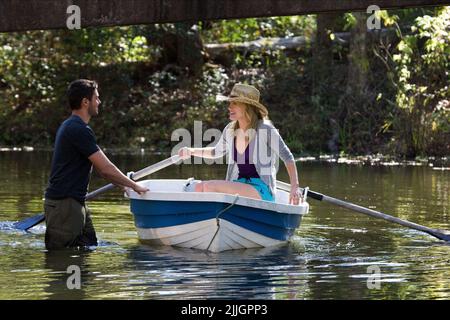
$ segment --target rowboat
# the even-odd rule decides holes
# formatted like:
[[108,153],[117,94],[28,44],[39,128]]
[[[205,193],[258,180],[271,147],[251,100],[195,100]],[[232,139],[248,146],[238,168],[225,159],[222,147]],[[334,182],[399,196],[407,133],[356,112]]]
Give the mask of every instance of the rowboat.
[[205,250],[213,252],[221,252],[226,250],[270,247],[286,243],[293,236],[295,229],[299,227],[303,216],[309,212],[309,204],[305,201],[298,205],[289,205],[289,192],[277,189],[275,202],[258,200],[236,195],[208,192],[194,192],[194,185],[201,181],[191,178],[186,180],[154,179],[142,181],[138,183],[151,191],[141,195],[129,189],[125,196],[130,199],[130,210],[133,215],[138,237],[141,242],[160,245],[164,245]]
[[[242,248],[269,247],[288,241],[294,231],[300,224],[302,216],[308,212],[309,208],[305,196],[310,195],[313,199],[326,202],[370,216],[391,222],[426,233],[441,240],[450,242],[450,231],[430,228],[371,209],[309,190],[309,188],[298,188],[303,193],[305,202],[298,206],[289,206],[288,201],[288,194],[279,190],[288,191],[292,188],[289,184],[276,180],[277,190],[276,203],[255,200],[243,197],[213,193],[193,193],[193,187],[196,183],[195,179],[191,178],[186,181],[182,180],[148,180],[143,183],[157,191],[149,193],[144,196],[140,196],[128,189],[131,206],[140,240],[183,247],[205,249],[218,252],[226,250]],[[177,154],[173,156],[136,172],[129,172],[129,177],[138,180],[178,162],[181,158]],[[13,227],[20,230],[26,231],[45,220],[44,214],[39,214],[14,223]],[[103,193],[114,188],[114,184],[110,183],[86,195],[87,201]],[[216,224],[211,223],[215,220]]]

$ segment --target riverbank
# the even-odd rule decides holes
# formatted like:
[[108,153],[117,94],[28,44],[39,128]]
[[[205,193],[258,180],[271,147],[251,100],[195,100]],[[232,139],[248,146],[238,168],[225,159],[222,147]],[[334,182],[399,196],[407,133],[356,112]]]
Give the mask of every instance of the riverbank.
[[[376,166],[426,166],[438,170],[450,170],[450,156],[436,157],[432,156],[428,157],[423,157],[407,158],[390,155],[375,154],[373,155],[360,155],[354,156],[342,154],[340,155],[294,155],[296,162],[303,163],[307,162],[312,163],[323,163],[342,164],[353,165]],[[136,156],[140,155],[153,156],[170,156],[170,151],[157,151],[153,148],[101,148],[106,154],[115,155],[127,155]],[[52,148],[47,148],[26,146],[4,147],[0,146],[0,153],[21,152],[53,152]]]

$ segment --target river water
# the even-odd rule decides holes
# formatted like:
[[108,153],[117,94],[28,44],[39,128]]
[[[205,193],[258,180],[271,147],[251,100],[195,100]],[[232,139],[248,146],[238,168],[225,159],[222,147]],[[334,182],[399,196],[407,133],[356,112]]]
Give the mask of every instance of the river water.
[[[48,179],[51,157],[51,152],[0,152],[1,183],[0,188],[0,299],[224,299],[450,299],[450,246],[426,234],[310,199],[311,208],[291,242],[281,247],[231,251],[215,254],[196,250],[149,246],[139,243],[127,201],[117,189],[89,203],[100,244],[91,250],[46,252],[44,244],[45,228],[43,224],[33,228],[28,234],[12,228],[12,223],[42,211],[42,196]],[[302,186],[308,186],[313,190],[434,228],[450,229],[450,171],[433,168],[427,165],[415,166],[375,166],[318,162],[298,162]],[[220,179],[225,176],[225,165],[174,165],[154,174],[153,178],[175,178]],[[124,171],[141,169],[166,157],[141,154],[137,155],[108,155]],[[67,270],[70,265],[80,266],[81,278],[80,289],[69,289],[68,284],[74,283]],[[107,183],[94,174],[90,191]],[[277,178],[288,182],[285,170],[281,169]]]

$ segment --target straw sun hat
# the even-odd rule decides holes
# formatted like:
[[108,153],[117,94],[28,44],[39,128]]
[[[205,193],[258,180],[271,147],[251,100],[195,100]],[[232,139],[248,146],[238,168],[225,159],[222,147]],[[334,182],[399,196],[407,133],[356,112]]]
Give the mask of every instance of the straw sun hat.
[[259,102],[260,98],[260,91],[253,86],[244,84],[237,83],[239,84],[235,84],[229,96],[217,95],[216,98],[217,101],[221,101],[238,102],[248,104],[256,107],[257,111],[261,114],[262,118],[266,118],[268,115],[268,110],[264,105]]

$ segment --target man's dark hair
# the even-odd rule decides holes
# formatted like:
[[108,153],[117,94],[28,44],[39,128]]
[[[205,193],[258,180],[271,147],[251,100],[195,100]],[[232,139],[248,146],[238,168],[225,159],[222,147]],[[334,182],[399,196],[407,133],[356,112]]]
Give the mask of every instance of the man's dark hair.
[[90,102],[96,89],[98,89],[98,85],[95,81],[84,79],[79,79],[74,81],[70,84],[68,88],[67,93],[69,104],[72,110],[76,110],[81,108],[81,103],[83,98],[87,98]]

